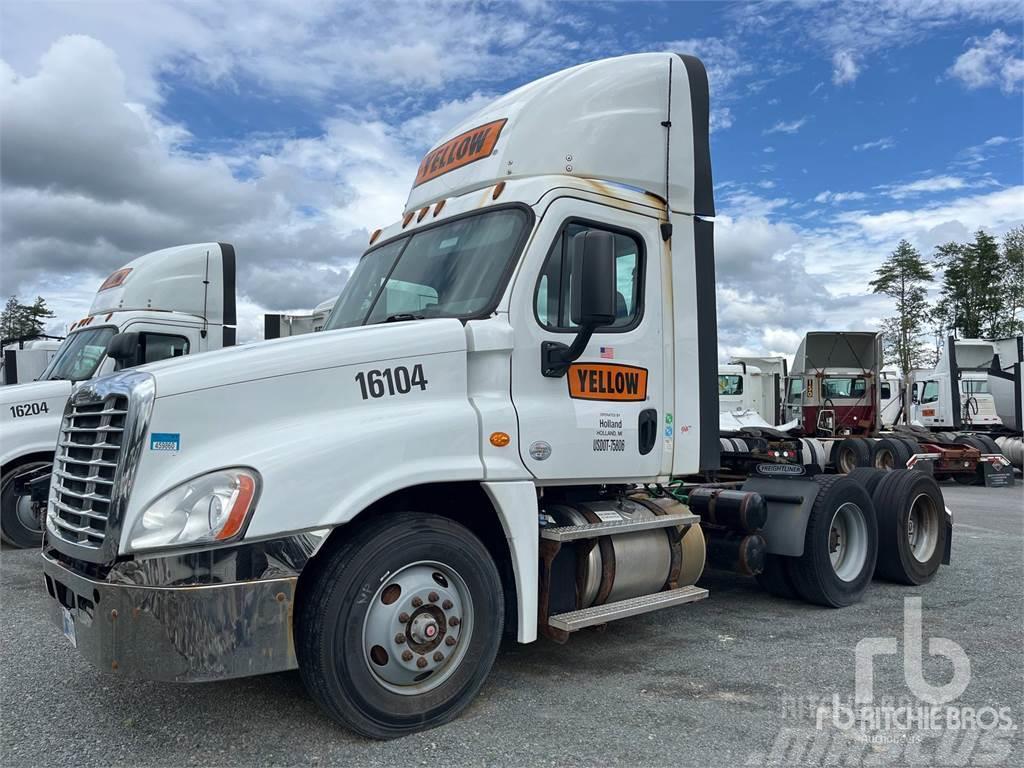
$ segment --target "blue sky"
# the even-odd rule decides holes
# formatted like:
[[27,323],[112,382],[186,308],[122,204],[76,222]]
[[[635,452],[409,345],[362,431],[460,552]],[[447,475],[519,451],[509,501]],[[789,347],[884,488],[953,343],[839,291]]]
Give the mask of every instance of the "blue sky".
[[711,78],[722,352],[792,352],[798,335],[811,328],[872,327],[890,310],[883,299],[864,294],[867,278],[902,236],[929,254],[937,243],[966,237],[979,226],[1000,234],[1024,221],[1022,130],[1024,71],[1021,5],[1012,2],[786,3],[389,3],[148,2],[136,3],[5,3],[0,21],[4,291],[48,296],[60,314],[56,327],[82,315],[99,276],[145,250],[208,238],[234,241],[239,250],[243,337],[258,336],[260,312],[308,308],[340,289],[370,230],[398,217],[418,158],[447,128],[504,91],[567,65],[645,49],[690,52],[703,57]]

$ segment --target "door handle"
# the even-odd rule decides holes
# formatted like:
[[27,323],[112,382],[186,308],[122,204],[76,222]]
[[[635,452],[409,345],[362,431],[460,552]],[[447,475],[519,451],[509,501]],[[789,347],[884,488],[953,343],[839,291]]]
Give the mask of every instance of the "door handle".
[[657,430],[658,422],[656,409],[650,408],[641,411],[639,415],[638,428],[639,439],[638,444],[639,454],[646,455],[652,451],[657,439]]

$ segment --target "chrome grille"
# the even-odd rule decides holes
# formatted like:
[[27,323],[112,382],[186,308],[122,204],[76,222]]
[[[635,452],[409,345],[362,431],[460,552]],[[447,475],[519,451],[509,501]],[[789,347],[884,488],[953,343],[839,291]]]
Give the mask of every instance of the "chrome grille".
[[129,400],[126,394],[113,394],[94,402],[71,402],[64,413],[52,478],[49,517],[52,533],[67,542],[96,549],[102,546],[107,532],[107,524],[114,498],[115,478],[123,443]]

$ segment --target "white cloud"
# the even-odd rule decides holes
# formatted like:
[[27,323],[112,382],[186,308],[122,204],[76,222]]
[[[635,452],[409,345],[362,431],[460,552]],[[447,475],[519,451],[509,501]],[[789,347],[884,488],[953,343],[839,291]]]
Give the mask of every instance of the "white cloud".
[[783,121],[778,122],[770,128],[763,131],[763,134],[767,135],[777,133],[793,134],[799,131],[806,123],[808,118],[805,116],[789,122]]
[[866,199],[867,195],[859,191],[845,192],[833,192],[829,190],[825,190],[814,197],[814,202],[822,204],[829,203],[833,204]]
[[891,137],[884,137],[877,140],[855,145],[852,148],[856,151],[864,151],[872,149],[886,150],[895,146],[895,140]]
[[855,81],[860,72],[860,68],[853,53],[848,50],[841,50],[834,53],[832,62],[833,64],[833,72],[832,79],[834,84],[839,85],[843,85]]
[[925,193],[936,193],[962,189],[970,185],[964,178],[945,175],[941,175],[906,183],[882,187],[884,193],[890,197],[898,200],[908,197]]
[[959,56],[947,72],[951,76],[958,79],[969,89],[998,85],[1005,93],[1012,93],[1024,83],[1024,59],[1019,56],[1021,49],[1020,40],[1004,33],[1001,29],[997,29],[985,38],[972,38],[968,40],[969,49]]

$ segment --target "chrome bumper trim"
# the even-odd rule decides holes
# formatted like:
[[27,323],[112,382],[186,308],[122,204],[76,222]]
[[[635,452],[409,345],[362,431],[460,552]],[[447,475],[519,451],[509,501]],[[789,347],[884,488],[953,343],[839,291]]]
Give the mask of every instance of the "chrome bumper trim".
[[43,553],[45,581],[50,600],[50,616],[58,628],[62,627],[63,607],[73,614],[78,652],[98,668],[120,675],[159,681],[196,682],[248,676],[297,668],[292,635],[292,613],[297,582],[297,575],[240,582],[171,587],[148,587],[96,581],[77,574]]

